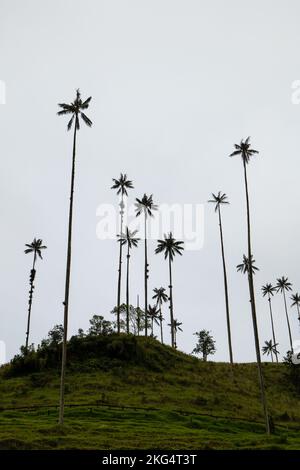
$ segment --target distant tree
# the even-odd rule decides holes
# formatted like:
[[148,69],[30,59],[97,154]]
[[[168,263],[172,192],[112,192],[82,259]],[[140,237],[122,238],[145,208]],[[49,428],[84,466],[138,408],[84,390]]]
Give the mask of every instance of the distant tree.
[[100,315],[93,315],[92,319],[89,320],[90,326],[89,331],[88,329],[88,334],[92,336],[101,335],[107,335],[113,333],[113,329],[110,321],[104,319],[104,317]]
[[77,335],[80,339],[81,338],[85,337],[85,334],[83,329],[81,328],[79,328],[78,331]]
[[164,258],[168,260],[169,268],[169,288],[170,310],[170,314],[171,336],[171,341],[172,347],[175,347],[175,338],[174,325],[173,296],[172,273],[172,263],[176,254],[182,255],[182,251],[184,250],[183,245],[184,241],[177,241],[173,236],[171,231],[168,235],[164,235],[164,240],[158,240],[158,245],[155,251],[156,254],[160,253],[164,253]]
[[222,258],[223,272],[224,283],[225,303],[226,312],[227,332],[228,340],[229,354],[230,362],[233,363],[232,341],[231,337],[230,314],[229,307],[228,288],[227,275],[224,246],[223,235],[222,219],[221,214],[221,206],[224,204],[229,204],[226,194],[219,191],[217,195],[212,192],[212,199],[207,202],[215,204],[215,210],[218,214],[219,227]]
[[42,240],[34,238],[31,244],[26,244],[25,254],[29,254],[33,253],[33,263],[32,268],[30,272],[30,285],[29,296],[28,307],[27,328],[26,333],[25,350],[25,354],[28,349],[29,335],[30,331],[30,327],[31,313],[33,296],[34,286],[34,282],[36,274],[36,270],[35,267],[38,256],[42,260],[42,250],[48,248],[42,244]]
[[174,333],[174,346],[176,350],[177,348],[177,332],[180,331],[182,332],[183,331],[181,327],[182,326],[182,322],[177,321],[179,320],[174,319],[173,323]]
[[265,346],[262,347],[262,351],[264,355],[267,354],[267,356],[271,355],[271,359],[273,363],[274,362],[273,357],[273,353],[277,357],[278,352],[277,349],[278,344],[273,344],[272,339],[268,340],[270,341],[265,341]]
[[68,241],[66,269],[65,291],[64,304],[64,333],[62,359],[61,373],[60,396],[59,423],[62,426],[64,419],[64,399],[65,377],[67,350],[67,341],[68,319],[69,298],[72,251],[72,236],[73,214],[73,201],[74,193],[75,171],[76,149],[76,142],[77,132],[80,128],[80,118],[88,127],[92,127],[92,121],[86,116],[85,111],[88,107],[92,98],[90,97],[83,101],[82,102],[80,91],[77,89],[75,99],[71,104],[59,103],[60,111],[56,114],[60,115],[71,115],[71,118],[68,123],[67,128],[69,132],[74,122],[73,145],[72,160],[71,183],[69,209],[68,232]]
[[197,336],[198,340],[195,348],[193,349],[192,354],[202,354],[203,360],[205,363],[207,360],[207,356],[215,354],[216,350],[215,343],[213,337],[208,330],[202,330],[193,334]]
[[145,316],[145,335],[147,338],[148,332],[148,321],[147,317],[148,299],[148,289],[149,267],[148,259],[147,238],[147,232],[148,228],[147,224],[148,220],[148,217],[153,217],[153,211],[158,209],[157,205],[153,203],[153,195],[147,196],[145,193],[141,199],[136,198],[136,216],[139,217],[142,213],[144,216],[144,234],[145,238],[144,253],[145,260],[144,271],[144,281],[145,303],[144,301],[145,309],[144,308]]
[[282,276],[282,277],[277,279],[277,283],[275,287],[277,292],[279,292],[283,295],[285,310],[287,324],[291,350],[293,353],[293,344],[291,330],[288,314],[287,308],[286,295],[285,293],[292,290],[292,284],[289,282],[287,277]]
[[300,295],[297,293],[296,293],[291,296],[291,298],[292,302],[291,307],[296,306],[297,308],[298,318],[299,324],[300,322],[300,311],[299,307],[300,303]]
[[[125,206],[124,201],[124,197],[129,195],[127,189],[133,189],[133,185],[132,181],[128,180],[126,174],[121,173],[119,179],[113,179],[113,185],[111,189],[117,189],[117,195],[122,197],[119,204],[120,210],[120,233],[123,234],[123,226],[124,210]],[[122,262],[122,250],[123,246],[120,242],[119,251],[119,257],[118,278],[117,301],[117,332],[120,333],[120,316],[121,294],[121,284]]]
[[154,294],[152,298],[157,301],[157,306],[159,309],[160,332],[161,340],[162,345],[163,343],[163,328],[162,323],[164,319],[163,320],[162,309],[162,304],[168,301],[169,299],[168,295],[166,293],[166,289],[162,287],[158,288],[154,288],[153,290]]
[[157,305],[151,306],[149,303],[148,310],[148,315],[151,322],[151,336],[154,336],[154,322],[157,324],[159,324],[159,310],[157,309]]
[[[266,285],[262,286],[262,290],[264,298],[267,294],[268,297],[269,309],[271,321],[272,332],[273,340],[273,344],[277,344],[276,342],[274,324],[273,319],[272,306],[271,299],[274,295],[274,291],[276,291],[276,288],[271,285],[273,284],[267,283]],[[276,359],[277,364],[278,362],[278,353],[276,349],[276,347],[274,352]],[[272,357],[272,362],[273,360],[273,355]]]

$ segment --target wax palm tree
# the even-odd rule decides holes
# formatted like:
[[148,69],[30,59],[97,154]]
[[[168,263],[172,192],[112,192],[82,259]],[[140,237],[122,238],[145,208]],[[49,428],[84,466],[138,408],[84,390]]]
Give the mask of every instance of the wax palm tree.
[[169,267],[169,289],[170,311],[171,337],[171,341],[172,347],[175,347],[175,337],[173,325],[174,320],[173,303],[173,297],[172,274],[172,263],[176,254],[182,255],[182,251],[184,250],[183,245],[184,241],[176,241],[173,236],[171,231],[168,235],[164,235],[164,240],[158,240],[158,245],[155,251],[156,254],[160,253],[164,253],[165,259],[168,259]]
[[[275,296],[274,295],[274,291],[276,291],[276,288],[271,285],[273,284],[270,283],[268,283],[263,286],[262,287],[263,297],[267,296],[268,298],[269,308],[271,323],[272,330],[273,342],[274,345],[277,344],[276,342],[274,325],[273,318],[272,308],[271,297]],[[276,350],[275,353],[276,361],[278,364],[278,355]]]
[[68,239],[67,256],[66,269],[65,292],[63,306],[64,304],[64,333],[63,340],[62,363],[61,372],[60,395],[59,423],[63,425],[64,415],[64,400],[65,378],[66,359],[67,349],[68,312],[69,306],[69,297],[72,250],[72,233],[73,211],[73,200],[74,192],[75,170],[76,146],[77,131],[80,129],[80,117],[88,127],[92,127],[92,122],[86,115],[84,111],[88,109],[91,97],[82,102],[80,91],[77,89],[75,100],[70,104],[60,103],[58,106],[62,109],[57,113],[59,116],[64,115],[72,115],[67,125],[68,132],[71,129],[74,122],[72,161],[72,163],[70,197],[69,208],[68,233]]
[[163,329],[162,324],[163,320],[162,309],[162,304],[168,301],[169,299],[168,295],[166,293],[166,289],[162,287],[158,288],[154,288],[153,290],[154,294],[152,298],[152,299],[156,300],[158,308],[159,308],[160,331],[161,335],[161,342],[163,345]]
[[34,238],[31,244],[25,244],[26,248],[24,252],[27,254],[33,253],[33,263],[32,268],[30,272],[30,287],[29,294],[28,309],[27,326],[26,335],[25,350],[27,354],[28,348],[30,325],[31,315],[32,303],[34,287],[34,283],[36,272],[35,266],[38,257],[42,260],[42,250],[48,248],[42,244],[42,240]]
[[292,289],[292,284],[289,282],[287,277],[282,276],[282,277],[277,279],[276,290],[276,291],[281,293],[283,295],[285,310],[286,317],[288,329],[290,344],[291,351],[293,352],[293,346],[291,330],[290,325],[287,308],[286,296],[285,292],[291,291]]
[[149,303],[148,310],[148,315],[151,321],[151,335],[153,338],[154,334],[154,322],[157,324],[159,324],[159,310],[157,309],[157,305],[151,306]]
[[248,252],[247,257],[250,264],[250,268],[248,271],[248,276],[249,290],[251,302],[251,308],[256,354],[259,378],[263,410],[266,426],[266,432],[270,435],[270,427],[265,390],[264,381],[261,364],[261,360],[259,338],[257,320],[255,300],[255,295],[253,277],[253,271],[251,268],[252,258],[251,232],[250,215],[250,209],[247,174],[247,166],[252,156],[259,153],[258,151],[251,148],[250,141],[250,136],[246,140],[241,140],[240,144],[234,144],[235,150],[229,155],[232,157],[237,155],[241,156],[243,165],[244,175],[244,181],[246,201],[247,227],[247,238]]
[[[130,255],[130,251],[133,247],[137,247],[138,246],[139,238],[136,237],[137,231],[137,230],[131,232],[128,228],[127,226],[125,232],[120,235],[118,235],[118,242],[119,240],[121,246],[126,245],[127,245],[127,264],[126,287],[126,330],[128,335],[129,333],[129,309],[130,305],[129,300],[129,269]],[[117,310],[117,316],[119,313],[119,306]]]
[[147,309],[148,303],[148,289],[149,267],[148,261],[147,242],[147,225],[148,217],[153,217],[153,211],[157,210],[158,206],[153,202],[153,195],[147,196],[145,193],[141,199],[136,198],[136,204],[135,202],[136,210],[136,216],[144,215],[144,232],[145,240],[144,251],[145,255],[144,276],[144,281],[145,303],[144,301],[145,309],[145,335],[147,338],[148,332]]
[[[133,185],[132,181],[128,180],[126,174],[121,173],[119,179],[113,178],[113,185],[111,189],[117,189],[117,195],[122,197],[119,204],[120,210],[120,233],[123,233],[123,226],[124,210],[125,206],[124,201],[124,197],[129,195],[127,189],[133,189]],[[117,332],[120,333],[120,316],[121,294],[121,282],[122,260],[122,250],[124,244],[120,243],[119,248],[119,253],[118,276],[117,299]]]
[[229,307],[228,291],[227,274],[226,268],[224,247],[223,234],[222,222],[221,211],[221,204],[230,204],[227,200],[227,195],[219,191],[217,195],[212,192],[212,199],[207,202],[215,203],[215,210],[218,214],[219,227],[220,235],[221,248],[223,271],[224,282],[225,302],[227,327],[227,331],[230,362],[233,363],[232,341],[231,338],[230,316]]
[[264,355],[267,354],[267,356],[271,355],[271,359],[273,363],[274,362],[273,357],[273,353],[277,358],[277,356],[279,353],[277,349],[278,344],[272,342],[272,339],[268,340],[270,341],[265,341],[265,346],[262,347],[262,351]]
[[300,311],[299,307],[300,303],[300,295],[297,293],[296,293],[291,296],[292,303],[293,302],[290,307],[297,306],[298,318],[299,323],[300,321]]
[[180,331],[182,332],[183,331],[181,327],[182,323],[175,319],[174,319],[173,323],[174,335],[174,347],[177,348],[177,332]]

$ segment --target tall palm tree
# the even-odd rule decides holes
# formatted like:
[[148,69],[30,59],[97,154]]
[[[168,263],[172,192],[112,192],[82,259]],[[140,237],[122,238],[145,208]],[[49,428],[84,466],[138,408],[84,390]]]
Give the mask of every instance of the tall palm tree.
[[230,204],[227,200],[227,196],[224,192],[223,194],[219,191],[217,195],[212,192],[212,199],[207,202],[215,203],[215,210],[218,214],[219,226],[221,247],[223,270],[224,283],[225,301],[226,313],[227,329],[229,352],[229,356],[231,364],[233,363],[232,341],[231,338],[230,316],[229,307],[228,291],[227,274],[226,268],[224,247],[223,234],[222,222],[221,213],[221,204]]
[[171,338],[172,347],[175,347],[175,341],[174,326],[173,297],[172,274],[172,263],[176,254],[182,255],[182,251],[184,250],[183,245],[184,241],[176,241],[173,236],[171,231],[168,235],[164,235],[164,240],[158,240],[158,245],[155,251],[156,254],[160,253],[164,253],[165,259],[168,259],[169,267],[169,289],[170,311]]
[[159,310],[157,309],[157,305],[151,306],[149,303],[148,310],[148,316],[150,317],[151,323],[151,335],[153,338],[154,334],[154,321],[157,325],[158,324],[159,316]]
[[[118,235],[118,242],[119,240],[121,246],[126,245],[127,245],[127,264],[126,287],[126,330],[128,335],[129,333],[129,311],[130,307],[129,298],[129,267],[130,255],[130,251],[133,247],[137,247],[138,245],[139,237],[138,239],[135,235],[137,234],[137,230],[131,232],[127,226],[125,232],[120,235]],[[119,309],[118,307],[118,311],[119,313]]]
[[[133,189],[133,185],[132,181],[128,180],[126,174],[121,173],[119,179],[113,179],[113,185],[111,189],[117,189],[117,195],[122,197],[119,204],[120,210],[120,233],[123,233],[123,221],[125,204],[124,203],[124,196],[128,196],[127,189]],[[122,248],[124,244],[120,243],[119,250],[118,278],[117,299],[117,332],[120,333],[120,316],[121,294],[121,282],[122,260]]]
[[270,434],[270,426],[265,391],[264,380],[262,371],[260,349],[255,300],[255,295],[253,277],[253,271],[251,268],[252,258],[251,232],[250,215],[250,209],[247,174],[247,166],[252,156],[259,153],[258,151],[251,148],[250,141],[250,136],[245,141],[241,140],[240,144],[234,144],[235,150],[229,155],[232,157],[237,155],[241,156],[243,165],[244,175],[244,181],[246,200],[247,228],[248,261],[250,265],[250,269],[248,271],[248,277],[249,289],[251,304],[251,308],[256,354],[259,378],[263,410],[266,426],[266,430],[267,434]]
[[42,250],[48,248],[42,244],[42,240],[34,238],[31,244],[25,244],[26,248],[24,252],[26,254],[33,253],[33,263],[32,268],[30,272],[30,288],[29,292],[28,311],[27,325],[26,336],[25,351],[28,352],[28,347],[30,327],[31,314],[33,294],[34,288],[34,283],[36,272],[35,266],[38,257],[42,260]]
[[136,210],[136,216],[144,215],[144,232],[145,240],[144,251],[145,255],[144,276],[144,281],[145,303],[144,301],[145,309],[145,335],[147,338],[148,332],[148,321],[147,317],[148,297],[148,289],[149,267],[148,261],[147,242],[147,230],[148,226],[147,225],[148,217],[153,217],[153,211],[157,210],[158,206],[153,202],[153,195],[147,196],[145,193],[141,199],[136,198],[136,204],[135,202]]
[[265,346],[262,347],[262,351],[264,355],[267,354],[267,356],[271,355],[271,359],[273,363],[274,362],[273,357],[274,354],[277,358],[277,356],[279,353],[277,349],[278,344],[272,342],[272,339],[268,340],[270,341],[265,341]]
[[297,307],[298,316],[298,320],[300,323],[300,311],[299,307],[300,303],[300,295],[297,293],[296,293],[291,296],[291,300],[294,302],[291,304],[291,308],[292,307],[296,305]]
[[77,133],[80,129],[80,117],[88,127],[92,127],[92,122],[86,115],[84,111],[88,109],[91,97],[82,102],[80,91],[77,89],[75,100],[69,104],[61,103],[58,106],[62,109],[57,113],[59,116],[64,115],[72,115],[67,125],[67,130],[70,131],[74,122],[73,143],[71,181],[69,209],[68,232],[68,238],[66,270],[64,304],[64,329],[62,355],[61,377],[60,390],[59,424],[63,424],[64,418],[64,401],[65,379],[66,360],[67,348],[68,313],[69,305],[69,297],[72,250],[72,233],[73,211],[74,186],[75,176],[76,143]]
[[[273,343],[274,345],[277,344],[276,342],[274,325],[273,318],[272,308],[271,297],[275,296],[274,295],[274,291],[276,291],[276,288],[271,285],[273,284],[270,283],[265,284],[267,285],[262,286],[263,297],[268,296],[269,309],[270,313],[271,325],[272,329]],[[278,355],[276,350],[275,353],[276,361],[278,364]]]
[[174,347],[177,348],[177,332],[180,331],[182,332],[183,331],[181,327],[182,323],[182,322],[177,321],[179,320],[174,319],[173,323],[174,335]]
[[160,331],[161,335],[161,342],[163,345],[163,329],[162,324],[163,320],[162,309],[162,305],[163,303],[168,301],[169,299],[168,295],[165,293],[166,289],[162,287],[158,288],[154,288],[153,290],[154,294],[152,298],[152,299],[156,300],[158,308],[159,308]]
[[291,330],[290,325],[287,308],[286,296],[285,292],[291,291],[292,289],[292,284],[289,282],[287,277],[282,276],[282,277],[277,279],[276,290],[276,291],[281,293],[283,294],[285,310],[287,323],[289,336],[291,352],[293,352],[293,346]]

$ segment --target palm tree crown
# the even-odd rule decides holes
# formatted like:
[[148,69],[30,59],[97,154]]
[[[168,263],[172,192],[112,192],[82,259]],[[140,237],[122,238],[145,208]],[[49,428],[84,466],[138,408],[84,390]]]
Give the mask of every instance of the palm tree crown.
[[266,355],[272,354],[274,353],[275,355],[279,354],[279,351],[277,349],[278,343],[273,344],[272,340],[268,340],[270,341],[265,341],[265,346],[262,347],[262,350],[263,354],[268,354]]
[[134,236],[137,234],[137,230],[135,230],[131,232],[127,226],[125,232],[126,233],[121,233],[121,235],[118,235],[118,240],[122,245],[126,245],[127,244],[130,250],[133,247],[137,247],[138,243],[140,239]]
[[153,290],[154,294],[152,298],[152,299],[156,299],[158,303],[168,302],[169,298],[166,292],[166,289],[162,287],[159,288],[154,288]]
[[276,287],[273,287],[271,283],[267,283],[261,288],[263,295],[264,298],[266,295],[270,296],[274,296],[274,291],[276,291]]
[[26,247],[28,247],[24,250],[25,254],[28,254],[33,252],[34,254],[39,256],[42,260],[42,255],[41,250],[46,249],[47,247],[41,244],[43,243],[41,239],[36,239],[35,237],[33,241],[31,244],[25,244]]
[[248,164],[251,157],[252,156],[259,153],[258,151],[251,148],[250,141],[250,137],[246,138],[243,142],[243,140],[241,140],[240,144],[235,144],[234,146],[236,150],[230,154],[230,158],[237,155],[241,155],[242,159],[245,164]]
[[156,254],[163,252],[164,252],[164,256],[166,260],[168,256],[172,262],[176,254],[182,255],[182,252],[184,249],[181,245],[185,242],[181,241],[176,241],[173,236],[171,231],[168,235],[164,235],[164,240],[158,240],[158,245],[155,251]]
[[142,198],[143,199],[140,199],[136,198],[136,204],[135,202],[136,210],[136,216],[140,216],[142,212],[143,213],[150,216],[151,218],[153,215],[153,211],[158,209],[158,207],[153,201],[153,195],[147,196],[145,193]]
[[207,202],[212,203],[216,204],[215,205],[215,212],[217,212],[221,204],[229,204],[229,201],[227,201],[227,196],[225,193],[221,193],[220,190],[216,196],[213,192],[212,195],[212,199]]
[[281,292],[282,293],[285,291],[291,291],[292,289],[292,284],[289,282],[287,277],[282,276],[282,277],[277,279],[277,282],[275,287],[277,292]]
[[[237,265],[237,271],[244,273],[242,274],[249,273],[250,267],[250,265],[248,257],[245,256],[247,255],[243,255],[243,261],[241,264]],[[251,268],[252,274],[255,274],[255,271],[257,271],[260,269],[254,266],[255,260],[254,261],[252,254],[251,257]]]
[[293,303],[291,305],[292,307],[296,305],[297,306],[299,306],[300,304],[300,295],[297,293],[296,293],[292,295],[291,298],[291,299]]
[[82,110],[86,110],[89,106],[90,100],[91,102],[92,97],[90,97],[83,102],[81,96],[79,89],[76,89],[76,98],[71,104],[60,103],[57,105],[63,109],[56,114],[61,115],[73,114],[69,122],[68,121],[67,129],[70,130],[72,125],[75,118],[75,126],[78,131],[80,129],[79,118],[80,116],[85,123],[85,124],[90,127],[92,126],[92,122],[86,115]]
[[[182,332],[183,331],[181,327],[182,323],[182,322],[177,321],[179,320],[174,319],[173,323],[173,327],[175,331],[175,332],[180,331]],[[170,324],[169,326],[171,326]]]
[[134,189],[132,181],[127,179],[127,175],[121,173],[119,179],[115,179],[115,178],[112,179],[114,184],[113,185],[111,188],[112,189],[117,189],[117,195],[121,194],[122,196],[124,195],[128,196],[127,188],[128,189]]

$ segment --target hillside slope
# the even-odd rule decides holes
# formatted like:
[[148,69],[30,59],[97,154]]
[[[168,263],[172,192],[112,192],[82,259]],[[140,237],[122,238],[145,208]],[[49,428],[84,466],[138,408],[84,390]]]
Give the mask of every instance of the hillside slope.
[[66,386],[66,425],[61,429],[57,424],[57,408],[59,392],[59,362],[60,348],[42,353],[33,353],[27,361],[20,359],[12,366],[3,366],[0,373],[0,449],[110,449],[125,448],[196,449],[272,448],[300,449],[300,395],[287,377],[287,365],[264,363],[264,370],[269,409],[275,424],[275,434],[269,437],[265,435],[261,410],[256,364],[237,364],[232,367],[228,364],[210,362],[204,363],[195,358],[172,349],[151,338],[111,335],[106,337],[74,338],[69,345],[69,361]]

